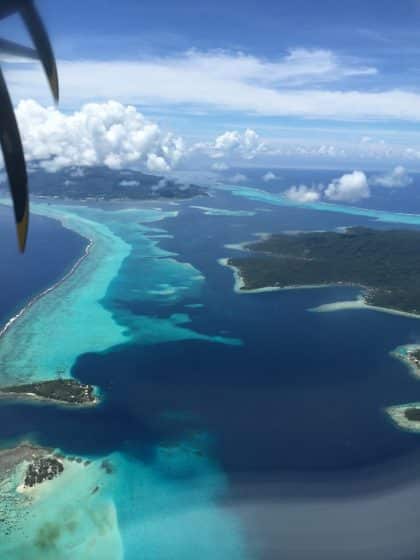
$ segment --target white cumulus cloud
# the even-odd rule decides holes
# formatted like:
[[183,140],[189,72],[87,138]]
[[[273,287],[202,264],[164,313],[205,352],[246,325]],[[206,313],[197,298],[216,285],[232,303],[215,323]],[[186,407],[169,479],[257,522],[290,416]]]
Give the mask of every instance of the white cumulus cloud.
[[164,133],[157,124],[149,121],[132,106],[125,106],[115,101],[85,104],[79,111],[68,114],[63,113],[55,108],[46,108],[31,99],[19,103],[16,109],[16,113],[21,133],[27,160],[41,160],[44,167],[51,171],[70,166],[82,166],[103,165],[113,168],[120,168],[125,165],[136,164],[144,165],[151,172],[168,172],[182,159],[185,150],[183,139],[170,133]]
[[238,131],[227,131],[216,138],[214,144],[210,146],[210,152],[212,156],[216,158],[229,157],[231,158],[236,156],[242,159],[253,159],[259,154],[265,151],[266,147],[265,143],[261,140],[259,135],[253,130],[248,128],[242,133]]
[[301,185],[297,186],[293,186],[284,192],[284,196],[291,200],[296,202],[303,203],[315,202],[319,200],[321,196],[320,192],[314,188],[311,188],[305,185]]
[[380,186],[388,188],[398,188],[405,187],[411,184],[413,181],[412,177],[410,177],[406,170],[403,166],[396,166],[391,172],[382,175],[376,176],[371,179],[371,184]]
[[338,178],[333,180],[327,187],[324,192],[325,197],[331,200],[347,202],[355,202],[362,199],[370,197],[370,191],[367,178],[364,172],[360,171],[354,171],[351,173],[345,174]]

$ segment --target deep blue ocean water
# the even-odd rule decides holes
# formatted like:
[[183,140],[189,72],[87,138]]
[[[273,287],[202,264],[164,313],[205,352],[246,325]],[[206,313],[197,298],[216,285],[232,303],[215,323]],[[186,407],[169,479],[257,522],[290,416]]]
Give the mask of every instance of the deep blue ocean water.
[[0,318],[2,322],[9,317],[27,301],[60,279],[67,272],[80,256],[86,246],[87,242],[74,232],[63,228],[58,222],[33,214],[31,218],[28,243],[25,255],[21,255],[17,250],[17,246],[12,209],[0,206],[0,236],[2,264],[1,263]]
[[[231,489],[225,504],[243,517],[258,558],[336,558],[337,543],[329,555],[319,541],[330,538],[324,528],[322,507],[316,515],[317,522],[302,518],[302,524],[319,522],[319,530],[299,532],[287,526],[294,514],[295,501],[329,498],[359,504],[372,494],[386,500],[379,516],[366,513],[366,547],[360,534],[360,558],[376,558],[366,552],[376,539],[380,544],[387,521],[387,493],[412,484],[412,493],[420,504],[420,490],[416,483],[420,452],[420,436],[397,429],[384,412],[386,406],[420,400],[420,383],[389,353],[401,344],[417,342],[420,338],[420,320],[360,309],[333,313],[312,313],[307,310],[327,302],[352,299],[359,292],[353,288],[329,288],[240,295],[233,292],[233,272],[217,263],[220,258],[240,254],[224,245],[255,239],[255,234],[292,230],[324,230],[349,225],[392,226],[362,217],[297,208],[276,207],[242,198],[214,189],[212,198],[181,202],[178,216],[159,223],[172,237],[160,240],[160,246],[177,254],[176,259],[193,264],[206,278],[200,298],[159,305],[136,300],[117,300],[112,285],[103,305],[117,313],[127,307],[133,313],[162,317],[189,312],[194,331],[242,339],[242,347],[194,340],[144,346],[137,343],[117,347],[101,355],[92,354],[80,356],[72,372],[81,381],[98,385],[104,392],[105,400],[97,409],[71,410],[62,407],[4,403],[0,407],[0,437],[3,442],[19,439],[28,434],[40,444],[59,447],[68,453],[98,455],[122,449],[147,462],[157,441],[176,441],[185,434],[203,430],[211,435],[210,453],[227,474]],[[33,218],[30,250],[25,258],[25,276],[31,279],[31,288],[16,280],[19,256],[12,257],[10,248],[11,228],[2,225],[1,251],[11,260],[1,282],[0,316],[7,317],[18,304],[57,279],[77,258],[86,242],[46,218]],[[382,558],[415,559],[420,541],[414,521],[420,519],[416,510],[405,511],[403,499],[398,502],[408,521],[400,531],[404,542],[396,549],[376,547]],[[397,191],[399,196],[382,191],[364,206],[420,213],[420,202],[415,202],[408,191]],[[289,172],[283,183],[327,180],[335,172]],[[254,211],[253,216],[209,216],[191,206],[197,204],[217,208]],[[115,282],[142,274],[128,258]],[[350,551],[343,536],[341,558],[354,558]],[[276,193],[281,184],[257,185]],[[273,518],[279,517],[281,528],[272,529]],[[299,538],[307,539],[307,546],[299,547]],[[199,302],[204,307],[185,307]]]

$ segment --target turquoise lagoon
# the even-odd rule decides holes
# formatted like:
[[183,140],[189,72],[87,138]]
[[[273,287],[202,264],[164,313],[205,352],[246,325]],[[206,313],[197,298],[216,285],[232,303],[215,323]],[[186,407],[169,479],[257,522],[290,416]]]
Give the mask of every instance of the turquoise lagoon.
[[262,189],[250,187],[246,187],[227,185],[220,185],[218,188],[229,191],[235,196],[241,197],[250,200],[263,203],[274,206],[301,208],[318,211],[345,214],[352,216],[359,216],[373,219],[382,222],[409,225],[420,225],[420,214],[398,212],[394,212],[357,207],[343,204],[343,205],[333,203],[317,202],[300,203],[291,200],[280,194],[271,193]]
[[[64,475],[16,496],[15,488],[22,476],[24,465],[0,489],[5,515],[15,517],[13,528],[0,539],[0,556],[21,559],[42,558],[160,559],[175,558],[194,559],[199,548],[201,558],[247,558],[245,541],[241,525],[234,515],[218,504],[228,485],[226,477],[207,452],[206,433],[192,433],[175,442],[155,445],[152,458],[146,463],[121,450],[105,457],[89,457],[89,466],[65,459]],[[107,302],[127,300],[169,306],[187,297],[193,310],[197,305],[204,278],[190,263],[177,261],[176,254],[158,248],[159,240],[169,236],[157,223],[177,215],[175,211],[156,208],[138,208],[105,210],[100,208],[37,203],[32,205],[32,211],[57,220],[86,239],[85,253],[62,280],[32,300],[24,309],[9,320],[3,330],[0,351],[1,385],[71,376],[74,363],[81,354],[105,352],[111,348],[130,343],[149,345],[186,340],[199,340],[217,344],[240,345],[241,341],[218,333],[204,334],[189,328],[189,313],[168,313],[167,317],[131,313],[125,306],[111,308]],[[113,466],[110,474],[101,467],[104,459]],[[130,274],[120,274],[124,266],[130,268]]]
[[[113,298],[121,300],[135,298],[139,301],[174,302],[183,297],[198,297],[204,277],[190,265],[176,260],[176,256],[159,248],[158,241],[164,231],[150,224],[175,216],[177,212],[154,209],[130,209],[109,211],[84,207],[34,204],[33,211],[61,221],[64,227],[74,230],[88,240],[86,254],[63,280],[28,305],[26,309],[8,322],[3,333],[0,351],[1,384],[23,383],[60,377],[69,377],[74,363],[79,355],[89,352],[100,352],[135,339],[142,344],[148,344],[189,339],[207,340],[229,344],[240,344],[239,340],[225,338],[215,333],[212,337],[187,329],[188,316],[173,315],[165,319],[109,311],[101,302],[109,292]],[[129,256],[129,267],[137,269],[137,273],[117,279],[121,266]],[[44,344],[48,336],[48,345]]]
[[[274,415],[286,409],[300,438],[313,423],[327,441],[321,414],[303,419],[303,429],[292,408],[296,380],[289,379],[277,396],[275,383],[259,369],[255,387],[248,369],[268,354],[273,363],[280,355],[294,376],[297,355],[286,348],[293,347],[296,323],[300,333],[305,329],[300,314],[293,317],[293,302],[276,314],[277,294],[258,294],[241,299],[212,287],[222,308],[234,308],[239,318],[237,328],[224,330],[225,324],[209,320],[207,329],[192,317],[211,313],[211,299],[203,297],[207,282],[200,266],[192,265],[174,251],[164,249],[159,245],[172,240],[168,223],[175,221],[186,205],[131,208],[38,204],[33,204],[34,211],[57,220],[85,238],[87,253],[63,280],[35,300],[7,324],[0,347],[1,384],[33,381],[77,374],[81,356],[98,355],[105,361],[116,348],[158,349],[165,364],[171,363],[163,348],[182,342],[189,351],[198,343],[207,343],[210,371],[217,386],[218,351],[225,361],[231,351],[245,351],[238,377],[225,384],[228,406],[221,399],[215,416],[229,416],[241,435],[228,441],[250,461],[264,460],[265,438],[271,442],[269,425],[253,432],[259,416],[276,418],[275,437],[279,444],[279,461],[292,460],[303,445],[294,442],[290,423],[284,426]],[[111,453],[81,457],[92,461],[87,465],[67,461],[64,475],[16,498],[15,487],[23,473],[17,472],[0,490],[3,504],[8,504],[7,515],[16,515],[15,529],[0,538],[0,556],[20,559],[43,558],[178,559],[201,559],[239,560],[252,557],[247,529],[234,508],[227,507],[223,500],[230,490],[231,477],[214,456],[212,444],[214,434],[195,427],[177,438],[150,444],[146,459],[133,448],[132,438]],[[420,216],[317,203],[298,208],[350,215],[392,223],[420,225]],[[211,221],[212,227],[223,227],[231,220],[257,219],[260,210],[249,206],[219,212],[200,209],[200,218]],[[252,202],[274,206],[295,206],[285,199],[262,190],[228,186],[229,193]],[[102,418],[99,413],[107,406],[105,390],[105,402],[94,411],[75,412],[74,427],[100,436]],[[246,326],[250,316],[262,329],[266,320],[272,333],[281,332],[282,349],[276,338],[251,332],[249,340],[257,339],[262,347],[250,348],[241,335],[240,323]],[[334,423],[331,446],[311,435],[305,446],[315,458],[316,449],[331,449],[331,455],[337,457],[336,448],[343,454],[340,422]],[[306,313],[308,345],[313,334],[311,322],[336,321],[335,317]],[[165,422],[188,422],[188,409],[167,410]],[[241,395],[240,388],[244,389],[244,414],[237,420],[232,395]],[[116,385],[125,365],[113,360],[117,367],[112,373]],[[400,437],[406,443],[411,435],[396,433],[393,443],[398,453]],[[218,265],[214,254],[215,273],[229,276],[229,272]],[[260,397],[266,411],[251,408]],[[287,295],[292,299],[313,297],[303,293]],[[298,371],[310,390],[312,379]],[[386,317],[386,321],[398,321],[405,325],[406,318]],[[59,416],[60,410],[44,416],[50,421]],[[333,378],[324,382],[326,387],[335,387]],[[236,353],[230,367],[242,359]],[[305,405],[312,412],[312,404],[306,396]],[[88,431],[91,418],[98,426]],[[353,390],[350,384],[342,390],[347,394]],[[323,362],[319,371],[326,371],[327,362]],[[382,333],[379,323],[372,332]],[[371,316],[372,311],[353,311]],[[273,371],[274,379],[279,380],[279,371]],[[383,438],[389,448],[389,433]],[[42,421],[43,406],[37,407]],[[112,468],[103,469],[104,459]],[[247,311],[243,318],[240,314],[244,305]],[[277,521],[288,524],[287,516]],[[130,412],[137,407],[134,399]],[[111,428],[104,422],[102,430]]]
[[103,468],[103,458],[88,463],[64,460],[64,471],[61,476],[34,488],[21,491],[16,498],[16,486],[22,478],[23,463],[19,471],[0,488],[1,498],[0,513],[13,517],[13,527],[0,538],[0,557],[21,560],[71,560],[78,558],[85,560],[115,560],[126,559],[165,560],[169,558],[195,559],[199,549],[201,558],[214,559],[248,558],[242,528],[236,517],[217,505],[225,490],[227,482],[222,472],[202,454],[198,454],[196,441],[184,441],[175,446],[156,447],[154,460],[146,464],[132,458],[127,454],[116,452],[104,458],[109,471]]

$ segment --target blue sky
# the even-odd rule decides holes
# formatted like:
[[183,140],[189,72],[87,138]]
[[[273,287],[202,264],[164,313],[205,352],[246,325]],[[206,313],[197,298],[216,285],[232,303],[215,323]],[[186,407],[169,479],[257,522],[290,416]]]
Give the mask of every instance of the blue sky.
[[[220,159],[216,141],[228,131],[237,133],[236,148],[229,153],[230,163],[285,163],[332,167],[336,165],[383,167],[400,164],[417,170],[420,162],[420,0],[342,0],[226,1],[198,2],[183,0],[154,2],[90,0],[82,2],[66,0],[38,0],[38,5],[50,32],[59,63],[62,94],[60,110],[69,115],[88,102],[104,102],[110,99],[135,106],[146,118],[158,124],[161,130],[180,136],[189,147],[201,144],[201,157],[205,151]],[[50,103],[46,86],[38,66],[9,62],[4,66],[15,101],[31,98],[45,105]],[[2,23],[5,36],[27,40],[20,21],[15,17]],[[260,140],[252,142],[257,152],[240,145],[246,128],[255,131]]]

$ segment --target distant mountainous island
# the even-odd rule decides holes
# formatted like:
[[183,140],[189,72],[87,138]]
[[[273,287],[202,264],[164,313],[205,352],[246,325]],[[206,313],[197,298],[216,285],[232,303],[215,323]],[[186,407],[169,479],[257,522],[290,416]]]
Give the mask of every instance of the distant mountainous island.
[[365,302],[370,305],[411,313],[420,314],[420,231],[410,230],[378,230],[361,227],[354,227],[342,232],[315,232],[291,234],[277,234],[245,246],[253,252],[249,257],[227,259],[227,264],[235,268],[240,276],[240,289],[245,291],[273,287],[282,287],[338,284],[349,285],[357,285],[363,288]]
[[29,176],[29,185],[31,194],[39,196],[64,198],[76,200],[92,199],[111,200],[119,200],[123,199],[140,200],[161,198],[172,199],[184,199],[207,194],[205,189],[197,185],[186,183],[156,175],[148,174],[132,170],[115,170],[102,166],[94,167],[70,167],[51,173],[40,168],[32,169]]

